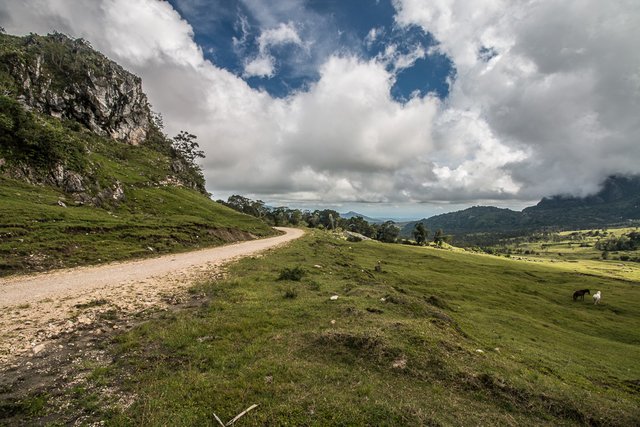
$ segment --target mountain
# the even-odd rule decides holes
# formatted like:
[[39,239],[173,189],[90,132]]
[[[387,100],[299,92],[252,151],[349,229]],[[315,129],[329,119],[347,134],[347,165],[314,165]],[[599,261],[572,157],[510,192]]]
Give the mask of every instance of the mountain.
[[561,196],[556,196],[549,198],[544,198],[536,205],[523,210],[523,215],[533,217],[538,224],[552,224],[562,227],[571,227],[575,225],[582,227],[593,227],[611,224],[620,224],[630,220],[640,219],[640,176],[611,176],[604,181],[601,190],[596,194],[582,198]]
[[356,217],[361,217],[366,221],[373,224],[378,223],[383,223],[387,220],[386,219],[382,219],[370,217],[367,216],[353,211],[349,211],[349,212],[343,214],[342,212],[340,215],[341,218],[348,219]]
[[[601,190],[594,195],[583,197],[555,196],[542,199],[537,205],[526,208],[521,212],[493,207],[478,206],[455,212],[435,216],[420,220],[429,230],[443,229],[448,234],[457,236],[474,233],[512,233],[552,228],[559,229],[574,229],[598,227],[623,224],[631,220],[640,220],[640,176],[611,176],[604,181]],[[409,237],[418,221],[409,223],[402,228],[401,235]]]
[[[0,274],[56,268],[179,251],[272,234],[272,230],[263,222],[213,202],[204,188],[204,178],[189,146],[164,134],[159,120],[155,120],[142,89],[141,80],[95,50],[83,39],[73,40],[61,34],[19,37],[0,33]],[[193,143],[194,136],[184,133],[183,137]]]
[[[434,231],[438,229],[443,229],[449,234],[454,234],[467,233],[470,229],[474,232],[491,232],[517,228],[521,227],[523,219],[520,212],[494,207],[476,206],[460,211],[434,216],[427,219],[420,220],[428,229]],[[406,224],[401,231],[402,235],[410,236],[414,228],[418,221],[414,221]]]

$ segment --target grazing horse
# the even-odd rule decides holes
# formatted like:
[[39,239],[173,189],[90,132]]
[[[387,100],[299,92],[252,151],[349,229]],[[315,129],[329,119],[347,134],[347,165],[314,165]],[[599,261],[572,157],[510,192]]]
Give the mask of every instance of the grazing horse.
[[578,298],[581,298],[583,302],[585,293],[590,295],[590,293],[589,289],[584,289],[582,290],[578,290],[573,293],[573,300],[576,301],[577,301]]
[[602,292],[598,291],[593,295],[594,303],[594,304],[598,304],[600,301],[601,297],[601,293]]

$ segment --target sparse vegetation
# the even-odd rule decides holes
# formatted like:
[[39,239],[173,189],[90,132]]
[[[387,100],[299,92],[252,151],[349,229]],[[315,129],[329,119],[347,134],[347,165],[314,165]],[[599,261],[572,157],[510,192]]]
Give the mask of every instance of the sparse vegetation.
[[306,272],[301,267],[297,266],[292,268],[284,268],[280,273],[278,280],[283,280],[300,281]]

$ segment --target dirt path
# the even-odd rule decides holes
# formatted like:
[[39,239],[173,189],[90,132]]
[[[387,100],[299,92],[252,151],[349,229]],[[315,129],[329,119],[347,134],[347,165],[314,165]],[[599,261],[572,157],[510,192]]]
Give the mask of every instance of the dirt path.
[[288,228],[278,228],[286,234],[270,238],[239,243],[186,253],[167,255],[156,258],[91,267],[83,267],[27,276],[22,276],[0,279],[0,365],[7,363],[15,357],[30,352],[36,354],[42,351],[58,337],[98,322],[114,329],[121,327],[117,322],[109,322],[109,317],[129,318],[150,310],[163,310],[169,305],[179,304],[186,299],[187,290],[199,277],[205,274],[209,277],[221,274],[221,265],[241,257],[249,256],[285,243],[302,236],[303,230]]

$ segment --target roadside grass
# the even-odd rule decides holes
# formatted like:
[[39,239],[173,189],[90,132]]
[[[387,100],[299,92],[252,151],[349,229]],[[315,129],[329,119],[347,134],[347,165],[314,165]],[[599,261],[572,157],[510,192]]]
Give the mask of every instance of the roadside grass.
[[[215,425],[214,412],[226,422],[253,403],[260,405],[240,420],[237,425],[636,425],[640,422],[640,288],[637,283],[568,272],[548,264],[517,263],[501,258],[438,249],[365,242],[347,243],[325,232],[313,231],[285,248],[270,251],[264,256],[245,259],[231,266],[226,281],[200,283],[195,291],[207,293],[209,300],[204,307],[169,313],[118,337],[111,349],[116,355],[116,367],[96,374],[102,383],[110,382],[137,399],[131,406],[109,412],[108,425]],[[571,301],[574,289],[599,289],[604,295],[601,305]],[[279,278],[285,269],[302,269],[305,273],[299,281]],[[374,270],[381,260],[381,272]]]
[[[214,202],[196,191],[179,187],[125,187],[126,201],[120,205],[111,209],[74,205],[64,194],[48,187],[32,185],[0,177],[0,275],[38,271],[150,256],[218,245],[231,241],[270,235],[274,232],[265,224],[249,216],[238,213]],[[67,207],[58,206],[58,200],[63,200]]]
[[[0,276],[149,256],[160,253],[176,252],[274,234],[273,230],[261,221],[215,203],[207,196],[191,188],[198,188],[200,178],[195,171],[177,161],[170,153],[169,142],[156,130],[150,133],[148,140],[136,146],[96,135],[74,122],[24,111],[20,104],[6,96],[0,96],[0,106],[8,121],[22,120],[23,132],[0,145]],[[75,172],[79,183],[71,187],[80,192],[74,196],[44,185],[33,185],[26,182],[60,182],[63,170]],[[2,37],[1,47],[10,48],[18,39]],[[8,176],[25,176],[24,180],[12,180]],[[23,137],[31,143],[21,143]]]

